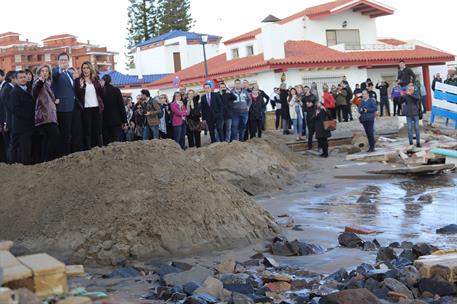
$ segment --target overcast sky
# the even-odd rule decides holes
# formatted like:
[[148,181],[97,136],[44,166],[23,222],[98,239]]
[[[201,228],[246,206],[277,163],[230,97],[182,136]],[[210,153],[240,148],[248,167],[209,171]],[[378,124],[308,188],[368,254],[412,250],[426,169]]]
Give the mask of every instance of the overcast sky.
[[[48,36],[66,33],[76,35],[81,42],[89,40],[93,43],[105,45],[112,51],[119,52],[117,69],[125,72],[125,50],[128,0],[81,0],[77,1],[63,0],[45,0],[35,1],[11,1],[0,10],[1,32],[14,31],[22,34],[21,38],[37,42]],[[457,1],[453,0],[415,1],[411,0],[378,0],[381,2],[396,9],[394,15],[390,16],[377,18],[378,37],[392,37],[400,39],[416,39],[457,55],[457,35],[455,31],[455,18],[457,10]],[[225,40],[254,29],[260,26],[260,21],[271,13],[280,19],[314,5],[329,2],[324,0],[281,0],[275,1],[253,0],[233,0],[223,1],[191,0],[191,13],[196,22],[193,31],[222,36]]]

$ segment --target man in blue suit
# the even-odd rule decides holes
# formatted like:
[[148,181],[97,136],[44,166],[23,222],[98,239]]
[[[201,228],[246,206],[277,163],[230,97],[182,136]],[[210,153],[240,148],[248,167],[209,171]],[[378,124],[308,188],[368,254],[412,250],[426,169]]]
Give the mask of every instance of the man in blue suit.
[[52,89],[58,101],[57,106],[57,117],[61,136],[60,151],[60,155],[64,156],[74,152],[82,151],[82,111],[76,106],[73,74],[69,69],[69,55],[66,53],[61,53],[58,57],[58,67],[54,68],[52,72]]
[[[219,141],[224,141],[223,126],[223,107],[220,95],[212,92],[211,85],[206,82],[204,86],[205,93],[201,96],[202,112],[202,119],[207,125],[209,130],[212,143]],[[217,135],[215,134],[217,130]]]

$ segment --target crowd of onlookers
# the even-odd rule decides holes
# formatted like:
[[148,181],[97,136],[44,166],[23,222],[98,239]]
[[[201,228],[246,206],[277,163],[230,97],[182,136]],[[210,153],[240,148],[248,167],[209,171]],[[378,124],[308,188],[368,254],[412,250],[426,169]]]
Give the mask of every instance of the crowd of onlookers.
[[[369,153],[375,150],[375,130],[374,123],[377,116],[391,115],[391,99],[393,104],[393,115],[403,115],[407,117],[409,141],[413,145],[413,129],[415,129],[416,144],[420,147],[419,121],[425,112],[426,91],[413,72],[404,62],[400,62],[396,84],[391,89],[386,81],[372,82],[370,78],[352,88],[345,76],[336,86],[324,84],[320,89],[316,83],[288,87],[284,82],[269,95],[259,88],[258,84],[236,79],[231,89],[222,81],[215,89],[210,82],[204,84],[201,93],[181,86],[170,98],[165,94],[153,97],[148,89],[143,89],[135,101],[130,97],[123,97],[120,90],[112,85],[108,74],[100,78],[90,62],[84,62],[79,70],[69,67],[69,56],[65,53],[58,55],[58,67],[52,68],[47,65],[40,66],[34,73],[28,70],[4,72],[0,70],[0,162],[30,164],[48,161],[66,155],[119,141],[130,141],[171,138],[183,148],[202,147],[202,134],[208,135],[212,143],[217,142],[245,141],[254,137],[261,137],[266,125],[266,109],[272,109],[275,114],[275,127],[285,134],[293,133],[297,140],[307,140],[309,149],[313,149],[313,141],[316,137],[322,157],[328,157],[328,139],[338,122],[348,122],[357,118],[363,126],[369,141]],[[457,75],[450,73],[444,83],[457,86]],[[437,82],[444,82],[438,73],[434,78],[432,86],[433,91]]]

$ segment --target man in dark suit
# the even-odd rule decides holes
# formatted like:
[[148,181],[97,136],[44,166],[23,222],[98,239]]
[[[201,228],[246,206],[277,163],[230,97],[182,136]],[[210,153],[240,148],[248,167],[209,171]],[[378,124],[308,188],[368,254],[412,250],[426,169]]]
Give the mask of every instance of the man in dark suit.
[[61,53],[58,57],[58,67],[54,68],[52,72],[52,89],[57,100],[59,100],[57,107],[57,117],[61,136],[60,151],[60,156],[68,155],[72,152],[77,152],[82,150],[82,114],[80,109],[75,106],[75,95],[73,75],[69,68],[69,55],[66,53]]
[[104,100],[103,123],[103,143],[105,146],[113,142],[121,141],[121,134],[122,130],[127,124],[127,118],[123,99],[121,91],[117,88],[111,85],[112,80],[110,75],[104,75],[102,79],[104,83],[104,95],[103,102]]
[[13,138],[13,131],[12,133],[13,125],[12,110],[12,106],[10,98],[10,94],[16,83],[16,71],[10,71],[6,73],[5,79],[0,91],[0,105],[2,116],[0,113],[0,123],[2,127],[2,135],[4,142],[4,148],[7,162],[12,163],[15,159],[13,156],[13,151],[16,156],[17,146],[17,137]]
[[11,92],[10,96],[12,103],[12,108],[14,124],[13,132],[17,135],[19,146],[19,161],[26,166],[32,164],[32,138],[35,128],[35,103],[32,95],[27,91],[27,77],[25,71],[19,71],[16,73],[17,83]]
[[[223,107],[221,99],[219,94],[213,93],[210,84],[206,83],[204,84],[205,93],[201,96],[202,112],[202,119],[207,125],[209,130],[212,143],[219,141],[223,141],[224,137],[223,132]],[[217,130],[217,135],[215,134]]]

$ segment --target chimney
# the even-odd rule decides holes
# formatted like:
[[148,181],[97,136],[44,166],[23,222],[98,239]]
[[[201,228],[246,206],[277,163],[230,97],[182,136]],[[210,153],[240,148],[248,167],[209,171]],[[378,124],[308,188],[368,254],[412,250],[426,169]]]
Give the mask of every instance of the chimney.
[[276,23],[281,20],[271,15],[270,15],[262,21],[262,25],[260,37],[260,41],[262,46],[263,51],[265,60],[276,59],[284,59],[285,57],[284,43],[286,42],[285,35],[283,28],[280,24]]

